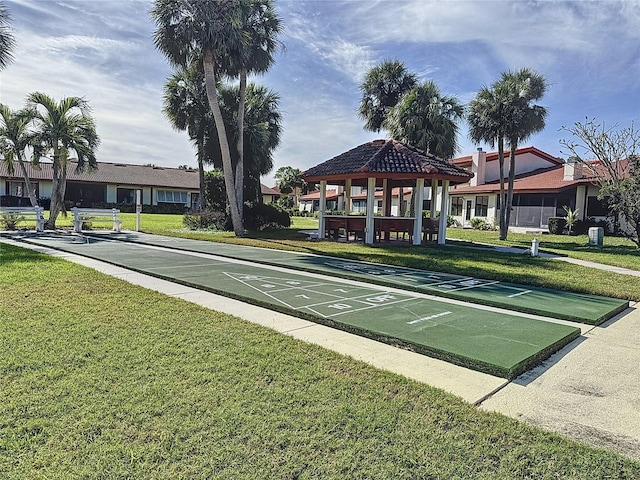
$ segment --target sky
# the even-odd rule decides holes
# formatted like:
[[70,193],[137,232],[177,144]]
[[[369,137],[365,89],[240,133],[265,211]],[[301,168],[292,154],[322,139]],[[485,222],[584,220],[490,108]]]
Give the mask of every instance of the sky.
[[[276,6],[283,23],[282,46],[270,71],[252,80],[279,93],[283,127],[282,142],[274,154],[274,169],[262,182],[273,187],[273,175],[278,167],[291,166],[304,170],[363,143],[386,136],[386,132],[366,132],[356,112],[360,99],[359,86],[368,70],[385,59],[399,59],[422,80],[433,80],[444,94],[455,96],[466,105],[481,87],[490,85],[505,71],[529,67],[546,77],[549,89],[539,104],[549,109],[545,129],[525,142],[557,157],[568,157],[559,140],[573,137],[561,129],[592,118],[609,126],[640,126],[640,0],[571,1],[411,0],[278,0]],[[195,151],[185,132],[175,132],[162,112],[162,87],[172,71],[164,56],[154,48],[152,37],[155,27],[149,15],[152,0],[0,0],[9,9],[16,39],[15,61],[0,73],[0,101],[15,110],[22,107],[29,92],[41,91],[57,99],[68,96],[83,96],[91,105],[101,143],[97,153],[98,161],[177,167],[183,165],[196,166]],[[490,145],[475,145],[468,137],[467,125],[460,123],[460,156],[470,154],[479,146],[490,152]]]

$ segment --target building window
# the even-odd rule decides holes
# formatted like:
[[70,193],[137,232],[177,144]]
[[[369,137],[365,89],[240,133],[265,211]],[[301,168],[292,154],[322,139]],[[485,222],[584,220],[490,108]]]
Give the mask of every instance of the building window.
[[[13,181],[7,181],[6,190],[8,196],[22,197],[27,198],[28,194],[25,182]],[[31,186],[37,197],[38,194],[38,184],[32,181]]]
[[188,197],[187,192],[182,191],[162,190],[157,190],[157,201],[160,203],[177,203],[188,204]]
[[424,199],[423,201],[423,205],[422,207],[423,211],[430,211],[431,207],[431,200],[429,199]]
[[133,204],[135,200],[136,195],[134,189],[117,188],[117,202],[124,204]]
[[475,203],[475,212],[474,217],[486,217],[488,213],[488,202],[489,196],[477,196]]
[[587,216],[599,216],[605,217],[609,215],[610,213],[608,206],[608,199],[606,198],[599,200],[597,196],[589,196],[587,199]]
[[452,197],[451,200],[451,215],[454,216],[462,216],[463,208],[463,198],[461,197]]

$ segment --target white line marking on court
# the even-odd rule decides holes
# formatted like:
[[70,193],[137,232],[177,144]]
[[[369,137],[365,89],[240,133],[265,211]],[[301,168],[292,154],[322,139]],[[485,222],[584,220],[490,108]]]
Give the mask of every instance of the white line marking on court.
[[287,307],[293,310],[296,308],[292,306],[278,298],[268,293],[261,290],[254,286],[235,277],[231,274],[227,272],[223,272],[223,274],[235,280],[240,282],[253,289],[258,291],[266,296],[270,297],[276,301],[281,303]]
[[436,314],[418,319],[411,321],[407,322],[408,325],[411,325],[425,321],[431,320],[440,317],[453,313],[449,311],[445,311],[438,314]]
[[515,294],[510,295],[506,298],[511,298],[533,292],[530,290],[526,290]]
[[352,309],[345,311],[325,316],[325,318],[333,317],[345,314],[346,313],[351,313],[358,312],[373,308],[384,307],[412,300],[416,300],[415,296],[408,298],[402,299],[395,301],[382,304],[375,304],[373,305],[365,303],[366,307],[356,309]]
[[452,291],[457,291],[487,286],[495,284],[500,283],[499,281],[491,281],[493,282],[488,282],[476,285],[469,286],[458,288],[456,288],[454,284],[452,287],[455,290],[449,290]]

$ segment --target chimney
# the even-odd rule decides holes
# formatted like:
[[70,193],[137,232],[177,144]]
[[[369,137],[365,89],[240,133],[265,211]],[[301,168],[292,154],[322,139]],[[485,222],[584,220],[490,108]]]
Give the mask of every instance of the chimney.
[[483,185],[485,181],[486,152],[483,151],[481,147],[472,155],[472,163],[471,170],[474,176],[470,181],[470,186],[474,186]]
[[583,176],[583,168],[582,163],[578,162],[575,157],[571,157],[567,159],[564,165],[564,174],[563,181],[571,181],[581,179]]

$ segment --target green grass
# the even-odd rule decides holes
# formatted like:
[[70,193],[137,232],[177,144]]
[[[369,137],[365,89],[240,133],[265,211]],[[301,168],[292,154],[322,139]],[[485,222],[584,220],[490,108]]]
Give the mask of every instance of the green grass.
[[580,444],[496,414],[481,411],[451,395],[246,322],[125,283],[92,270],[23,249],[2,245],[0,287],[0,467],[3,479],[135,478],[143,479],[236,478],[240,479],[345,478],[478,478],[495,479],[532,478],[640,478],[640,463]]
[[482,231],[456,228],[448,230],[448,237],[469,241],[529,248],[533,239],[537,237],[540,241],[540,249],[549,252],[557,253],[578,259],[638,270],[640,270],[640,251],[632,241],[621,237],[605,236],[603,247],[588,246],[588,235],[581,235],[523,234],[510,232],[506,241],[499,240],[499,231]]

